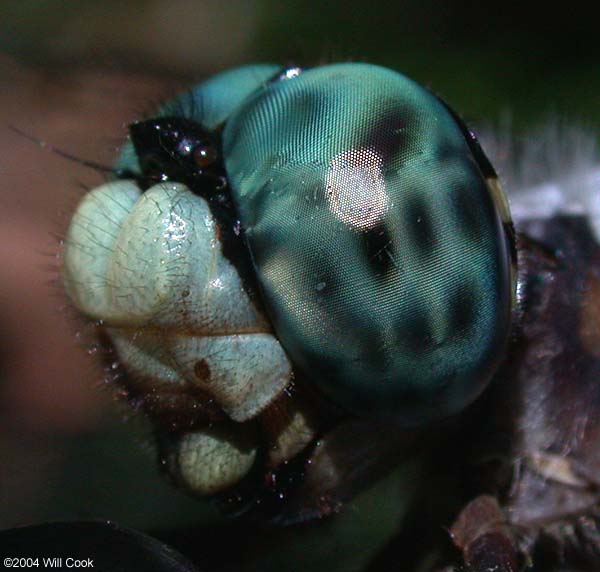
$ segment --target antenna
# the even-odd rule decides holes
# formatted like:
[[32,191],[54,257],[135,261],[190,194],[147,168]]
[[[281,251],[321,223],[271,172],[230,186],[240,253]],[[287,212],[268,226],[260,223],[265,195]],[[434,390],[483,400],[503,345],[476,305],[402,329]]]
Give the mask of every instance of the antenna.
[[9,125],[8,128],[14,132],[43,148],[47,149],[56,154],[66,159],[99,171],[117,174],[118,170],[95,162],[83,159],[55,147],[40,139],[26,133],[15,126]]

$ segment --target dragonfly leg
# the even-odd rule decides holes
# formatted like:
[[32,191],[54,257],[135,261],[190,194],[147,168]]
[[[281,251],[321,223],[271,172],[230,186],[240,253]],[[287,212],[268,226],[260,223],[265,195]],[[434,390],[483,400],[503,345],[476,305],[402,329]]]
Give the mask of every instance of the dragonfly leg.
[[509,526],[501,509],[496,499],[490,496],[482,495],[470,502],[461,512],[451,528],[450,533],[454,544],[461,550],[466,568],[469,572],[485,572],[491,570],[498,572],[517,572],[519,560],[517,549],[511,537]]
[[559,544],[560,550],[559,554],[560,560],[575,564],[579,569],[586,570],[598,570],[600,567],[600,514],[596,513],[578,517],[571,525],[564,525],[556,532],[559,537]]

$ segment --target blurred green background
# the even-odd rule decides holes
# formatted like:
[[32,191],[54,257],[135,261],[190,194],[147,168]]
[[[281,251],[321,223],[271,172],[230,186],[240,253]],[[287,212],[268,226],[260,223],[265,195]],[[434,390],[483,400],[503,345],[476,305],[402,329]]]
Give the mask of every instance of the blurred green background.
[[510,114],[516,130],[523,131],[553,115],[580,122],[596,130],[600,124],[600,44],[597,39],[597,20],[573,4],[551,12],[549,4],[441,3],[429,0],[386,2],[380,0],[332,2],[253,0],[165,0],[0,1],[0,171],[3,175],[0,197],[0,428],[0,528],[60,518],[109,517],[135,527],[152,528],[197,521],[213,514],[164,484],[155,469],[150,435],[141,420],[131,420],[111,403],[110,392],[95,387],[104,374],[74,332],[85,338],[85,326],[71,322],[58,286],[45,286],[57,273],[45,268],[58,249],[50,234],[62,232],[67,219],[58,213],[71,209],[80,193],[78,182],[91,187],[100,180],[97,174],[61,159],[8,130],[8,124],[16,126],[78,156],[110,163],[128,122],[179,87],[230,66],[255,61],[307,64],[344,60],[373,62],[401,70],[438,93],[467,119],[495,124],[504,113]]
[[0,1],[0,50],[44,67],[55,67],[62,72],[70,67],[115,66],[134,71],[151,71],[186,77],[200,77],[231,65],[262,60],[280,62],[313,63],[340,60],[366,60],[399,69],[443,95],[454,107],[475,118],[495,119],[502,110],[510,110],[519,126],[543,117],[547,112],[581,116],[597,125],[600,118],[598,102],[600,44],[597,40],[597,19],[576,2],[552,9],[549,3],[436,2],[429,0],[387,2],[382,0],[331,2],[256,0],[128,0],[75,0]]

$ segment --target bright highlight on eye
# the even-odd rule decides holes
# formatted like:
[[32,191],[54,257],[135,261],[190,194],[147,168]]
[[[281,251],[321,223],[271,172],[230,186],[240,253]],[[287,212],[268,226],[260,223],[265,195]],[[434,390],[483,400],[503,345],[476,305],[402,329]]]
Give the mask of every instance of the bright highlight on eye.
[[326,189],[329,208],[339,220],[359,230],[366,230],[374,227],[381,223],[389,208],[389,200],[383,175],[383,158],[372,149],[364,148],[346,150],[333,158],[329,165],[326,182]]

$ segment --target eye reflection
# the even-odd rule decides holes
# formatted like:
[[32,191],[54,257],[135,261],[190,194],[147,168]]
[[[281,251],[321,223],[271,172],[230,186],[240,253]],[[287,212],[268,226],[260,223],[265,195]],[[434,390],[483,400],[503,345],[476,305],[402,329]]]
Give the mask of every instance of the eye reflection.
[[329,208],[339,220],[359,230],[366,230],[377,226],[384,218],[389,208],[389,200],[383,175],[383,158],[374,150],[367,148],[360,148],[345,151],[335,156],[330,162],[327,174],[326,187]]

